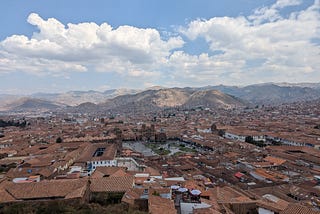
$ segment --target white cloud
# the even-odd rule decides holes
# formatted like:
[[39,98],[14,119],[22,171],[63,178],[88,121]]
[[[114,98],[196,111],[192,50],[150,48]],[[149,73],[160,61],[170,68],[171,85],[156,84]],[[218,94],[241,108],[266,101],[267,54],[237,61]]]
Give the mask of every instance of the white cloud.
[[248,17],[248,19],[253,21],[254,24],[259,24],[261,23],[270,21],[271,22],[282,19],[282,17],[279,13],[279,9],[286,8],[284,7],[294,6],[302,4],[302,0],[277,0],[276,3],[275,3],[269,7],[263,7],[256,9],[252,15]]
[[[203,83],[210,83],[210,81],[216,81],[216,74],[220,72],[219,78],[224,78],[222,82],[238,84],[240,82],[248,83],[261,80],[268,81],[320,81],[320,65],[319,60],[320,50],[319,45],[312,42],[315,39],[320,39],[320,24],[319,1],[315,1],[313,5],[306,9],[298,12],[291,13],[288,18],[280,17],[278,10],[287,6],[298,5],[302,1],[288,1],[282,0],[269,7],[275,10],[278,17],[265,13],[269,16],[268,21],[260,22],[261,17],[250,16],[249,18],[241,16],[236,18],[226,17],[217,17],[207,20],[196,20],[191,22],[187,28],[181,29],[182,33],[192,40],[201,37],[205,39],[210,47],[211,51],[224,51],[219,55],[202,58],[185,54],[180,56],[180,61],[187,58],[194,65],[199,65],[193,68],[188,64],[184,63],[189,69],[190,78],[194,78],[193,76],[200,78],[211,69],[212,77],[202,78]],[[221,69],[214,65],[221,64]],[[173,61],[177,61],[176,56],[174,55]],[[255,18],[260,21],[256,22]]]
[[302,4],[303,1],[301,0],[277,0],[277,2],[273,5],[271,6],[274,8],[282,8],[290,6],[294,6]]
[[[177,86],[217,84],[248,84],[257,82],[280,81],[300,82],[305,81],[320,81],[320,44],[320,1],[316,0],[313,5],[303,10],[293,12],[282,16],[282,8],[301,4],[302,0],[279,0],[273,5],[256,9],[251,15],[234,17],[214,17],[208,20],[199,19],[191,21],[187,26],[181,27],[179,32],[170,33],[164,33],[152,28],[146,29],[123,25],[115,29],[107,23],[98,24],[92,23],[64,24],[53,18],[46,20],[42,19],[38,14],[30,14],[27,21],[38,28],[31,38],[21,35],[13,35],[0,42],[0,72],[24,71],[38,75],[66,75],[70,72],[109,72],[122,79],[123,84],[142,85],[156,85]],[[185,41],[178,35],[186,36],[191,44],[199,38],[204,38],[210,49],[209,53],[204,52],[198,55],[193,55],[183,50]]]
[[[65,72],[69,70],[76,71],[84,71],[94,67],[97,71],[116,72],[135,76],[138,70],[143,70],[144,74],[148,74],[157,68],[153,65],[166,60],[171,53],[171,50],[182,47],[184,42],[180,37],[171,37],[164,41],[157,30],[153,29],[145,29],[128,26],[121,26],[114,30],[109,24],[105,23],[98,25],[94,23],[88,23],[70,24],[64,25],[54,18],[50,18],[47,20],[42,19],[38,14],[33,13],[28,16],[28,22],[38,28],[40,32],[34,32],[31,38],[22,35],[13,35],[0,42],[0,50],[4,55],[11,56],[7,58],[2,58],[0,62],[4,60],[12,61],[6,66],[6,70],[16,70],[26,64],[34,64],[38,68],[31,68],[27,66],[23,70],[27,72],[47,70],[61,72]],[[44,68],[50,65],[50,68]]]

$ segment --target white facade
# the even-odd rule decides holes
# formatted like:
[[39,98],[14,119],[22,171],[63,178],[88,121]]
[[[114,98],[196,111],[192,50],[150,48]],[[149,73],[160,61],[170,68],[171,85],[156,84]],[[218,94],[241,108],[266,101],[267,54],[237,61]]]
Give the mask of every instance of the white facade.
[[[224,136],[225,138],[230,139],[237,140],[243,142],[245,142],[246,136],[234,134],[232,133],[226,132]],[[265,142],[266,140],[266,136],[262,135],[255,135],[257,136],[252,136],[253,140],[256,141],[261,141]]]
[[0,149],[7,148],[12,146],[12,144],[0,144]]
[[97,167],[106,167],[117,166],[117,161],[115,160],[101,160],[99,161],[93,161],[89,162],[91,163],[93,168],[95,169]]
[[224,136],[225,138],[230,139],[237,140],[242,142],[246,142],[245,141],[246,136],[243,136],[234,134],[227,132],[226,132]]
[[296,146],[306,146],[306,143],[302,142],[297,142],[290,140],[280,138],[276,137],[268,136],[267,138],[275,141],[280,142],[285,145]]
[[260,135],[262,136],[252,136],[254,141],[261,141],[265,142],[266,140],[266,136]]
[[144,167],[145,169],[146,167],[145,165],[141,165],[138,163],[132,158],[126,158],[120,157],[122,158],[116,158],[117,162],[117,166],[120,167],[124,167],[128,169],[128,171],[143,171]]
[[113,167],[117,166],[117,160],[100,160],[98,161],[91,161],[87,162],[88,168],[88,175],[90,175],[95,171],[96,167]]

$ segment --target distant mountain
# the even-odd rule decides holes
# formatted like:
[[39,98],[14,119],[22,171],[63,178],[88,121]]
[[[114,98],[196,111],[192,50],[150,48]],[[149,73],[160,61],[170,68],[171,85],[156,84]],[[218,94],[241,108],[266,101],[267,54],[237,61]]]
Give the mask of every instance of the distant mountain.
[[[301,86],[297,86],[300,84],[286,84],[282,83],[278,85],[274,83],[267,83],[263,84],[250,85],[244,87],[230,86],[225,86],[221,85],[217,86],[209,86],[205,88],[208,88],[218,90],[220,91],[248,101],[257,104],[273,104],[273,105],[285,103],[289,103],[301,101],[307,101],[316,99],[320,98],[320,89],[317,83],[313,84],[301,84]],[[302,85],[308,85],[313,87],[305,87]]]
[[139,92],[139,90],[131,89],[110,89],[112,90],[107,90],[103,92],[93,91],[94,90],[86,91],[72,91],[64,93],[52,93],[54,94],[46,93],[39,93],[31,95],[32,98],[35,98],[42,99],[54,102],[62,103],[70,106],[74,106],[78,105],[82,103],[90,102],[96,104],[103,102],[104,102],[108,99],[113,98],[117,96],[128,94],[133,94]]
[[165,107],[171,107],[180,106],[185,103],[189,96],[190,96],[190,92],[186,91],[182,89],[162,89],[158,90],[149,90],[145,91],[132,95],[127,95],[119,96],[109,100],[103,104],[100,105],[107,109],[122,108],[142,108],[148,110],[150,110]]
[[72,91],[64,93],[39,93],[30,95],[25,98],[21,95],[16,95],[0,94],[0,111],[13,110],[11,109],[20,110],[46,109],[48,110],[64,108],[66,106],[72,106],[75,108],[67,107],[68,111],[84,112],[95,111],[103,111],[112,109],[129,110],[135,111],[146,110],[150,111],[163,108],[174,107],[185,107],[204,106],[222,108],[231,108],[235,106],[248,105],[248,103],[257,105],[258,104],[274,105],[320,99],[320,83],[266,83],[262,84],[256,84],[242,87],[238,86],[228,86],[222,85],[201,87],[197,88],[188,87],[184,88],[166,88],[159,86],[152,87],[145,90],[127,89],[111,89],[103,92],[93,91]]
[[4,106],[2,110],[4,111],[11,112],[40,112],[57,110],[57,109],[66,107],[66,105],[62,104],[54,103],[50,101],[38,99],[30,98],[21,98]]
[[284,83],[273,83],[273,84],[284,87],[305,87],[317,89],[320,89],[320,83],[288,83],[282,82]]
[[236,107],[241,107],[245,105],[249,105],[249,103],[245,102],[245,101],[230,95],[222,93],[221,91],[215,90],[206,90],[202,91],[197,91],[191,94],[191,95],[187,101],[184,105],[185,106],[192,107],[196,106],[213,107],[228,109]]
[[72,106],[72,107],[70,106],[62,110],[69,112],[76,113],[93,112],[98,112],[100,111],[98,105],[93,103],[88,102],[84,102],[86,103],[83,103],[77,106]]
[[4,111],[6,110],[6,106],[13,102],[17,101],[19,99],[23,97],[18,95],[1,94],[0,95],[0,111]]
[[[219,91],[213,90],[198,91],[193,89],[171,88],[170,89],[150,90],[144,91],[136,94],[119,96],[108,100],[104,103],[96,105],[96,109],[91,109],[91,112],[105,111],[122,112],[147,112],[154,111],[166,108],[176,107],[189,108],[193,108],[201,106],[203,107],[218,108],[224,108],[243,107],[248,103],[240,99],[223,93]],[[87,109],[86,105],[85,107],[78,106],[71,108],[84,113]]]
[[283,87],[272,84],[268,85],[254,86],[249,86],[244,88],[245,95],[239,97],[248,100],[255,103],[268,104],[273,104],[290,103],[300,101],[305,101],[312,100],[316,99],[320,97],[320,90],[305,87],[289,86]]
[[166,87],[158,86],[151,86],[153,87],[149,87],[144,90],[155,90],[166,89]]
[[222,85],[219,85],[215,86],[209,86],[197,88],[195,89],[200,90],[217,90],[222,92],[228,94],[238,97],[239,97],[243,94],[242,89],[241,87],[237,86],[230,86]]

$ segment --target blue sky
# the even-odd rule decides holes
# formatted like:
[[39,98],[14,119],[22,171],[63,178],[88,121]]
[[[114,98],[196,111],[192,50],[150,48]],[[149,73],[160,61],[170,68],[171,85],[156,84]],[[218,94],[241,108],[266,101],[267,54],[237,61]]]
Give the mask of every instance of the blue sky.
[[60,92],[72,90],[105,90],[113,88],[143,88],[159,85],[170,87],[198,86],[222,84],[233,85],[243,85],[267,82],[320,82],[320,23],[319,0],[261,0],[257,1],[253,0],[191,0],[177,1],[135,0],[96,1],[70,0],[25,1],[11,0],[1,2],[0,13],[0,93],[24,94],[38,92]]

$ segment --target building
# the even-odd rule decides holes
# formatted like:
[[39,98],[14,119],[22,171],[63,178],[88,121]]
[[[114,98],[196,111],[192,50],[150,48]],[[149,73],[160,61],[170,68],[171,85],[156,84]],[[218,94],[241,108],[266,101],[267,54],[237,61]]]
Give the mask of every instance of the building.
[[92,143],[94,144],[89,144],[84,150],[77,161],[76,160],[76,164],[80,164],[85,165],[85,166],[87,170],[87,175],[89,176],[94,172],[97,167],[113,167],[117,166],[116,154],[117,150],[115,144],[101,143]]

